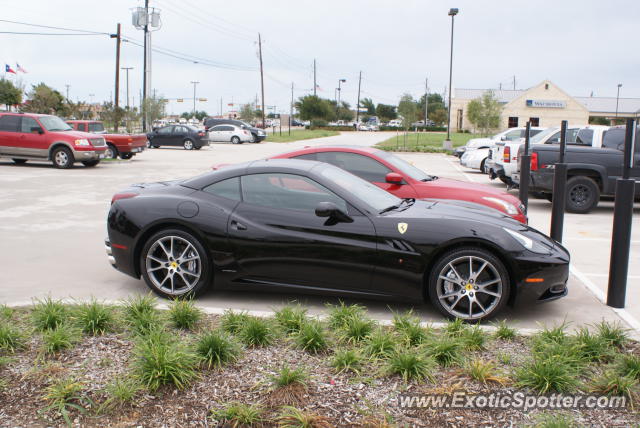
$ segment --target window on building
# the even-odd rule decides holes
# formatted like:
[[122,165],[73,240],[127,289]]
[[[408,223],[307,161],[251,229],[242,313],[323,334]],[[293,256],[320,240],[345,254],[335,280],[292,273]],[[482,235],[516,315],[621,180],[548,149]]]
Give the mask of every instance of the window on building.
[[509,117],[508,120],[508,127],[511,128],[518,127],[518,117]]
[[549,84],[547,83],[545,83],[545,90],[548,90],[549,88]]
[[540,126],[539,124],[540,122],[539,117],[530,117],[529,120],[531,124],[531,126],[536,127]]

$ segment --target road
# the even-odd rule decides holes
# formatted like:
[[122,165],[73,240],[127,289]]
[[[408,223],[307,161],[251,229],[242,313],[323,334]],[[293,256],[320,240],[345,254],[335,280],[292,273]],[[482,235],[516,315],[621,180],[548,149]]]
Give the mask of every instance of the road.
[[[167,148],[149,150],[129,161],[104,162],[92,170],[79,166],[69,170],[57,170],[46,164],[29,163],[18,167],[5,158],[0,160],[0,258],[0,303],[23,304],[48,295],[57,298],[86,299],[92,297],[109,301],[123,299],[135,293],[148,293],[144,283],[119,273],[108,264],[104,251],[105,221],[111,196],[131,183],[188,177],[208,171],[213,164],[238,162],[261,158],[306,146],[331,144],[350,145],[372,145],[389,137],[381,133],[344,133],[338,136],[292,143],[271,143],[235,145],[216,144],[198,151]],[[597,288],[606,283],[609,247],[606,237],[610,235],[612,212],[611,203],[605,203],[596,213],[586,216],[568,215],[565,234],[576,269]],[[566,320],[575,326],[601,320],[619,320],[619,315],[601,303],[589,288],[573,275],[569,282],[570,295],[553,303],[523,307],[505,312],[505,317],[521,328],[537,328],[540,323],[552,325]],[[335,303],[338,299],[285,295],[267,295],[237,292],[222,292],[210,290],[197,301],[200,306],[214,312],[227,308],[267,311],[288,301],[295,300],[308,304],[312,313],[322,313],[325,303]],[[438,154],[400,154],[405,158],[432,174],[471,181],[488,182],[486,176],[462,170],[454,158]],[[550,206],[546,201],[533,200],[531,204],[531,224],[544,231],[548,230]],[[382,320],[392,318],[391,310],[409,309],[409,305],[367,301],[366,305],[375,317]],[[640,305],[633,279],[640,275],[639,266],[633,266],[630,273],[629,312],[640,318]],[[443,320],[428,304],[416,304],[413,309],[429,322]],[[640,225],[634,223],[634,257],[639,260]]]

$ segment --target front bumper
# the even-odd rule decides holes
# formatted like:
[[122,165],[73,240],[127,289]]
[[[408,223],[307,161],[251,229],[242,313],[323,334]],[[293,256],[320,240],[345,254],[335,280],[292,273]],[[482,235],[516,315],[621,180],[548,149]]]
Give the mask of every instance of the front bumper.
[[511,302],[514,307],[518,307],[533,303],[542,303],[558,299],[568,294],[567,282],[569,277],[569,265],[570,257],[568,251],[557,243],[553,255],[531,255],[517,259],[516,266],[518,278],[515,289],[516,293],[511,298]]
[[87,161],[98,160],[103,159],[106,149],[82,150],[73,149],[73,153],[75,161],[80,161],[78,162]]
[[111,244],[109,239],[105,239],[105,249],[109,263],[115,268],[116,268],[116,263],[115,258],[113,255]]
[[253,133],[252,134],[252,141],[256,143],[258,143],[265,140],[267,136],[266,135],[260,135]]

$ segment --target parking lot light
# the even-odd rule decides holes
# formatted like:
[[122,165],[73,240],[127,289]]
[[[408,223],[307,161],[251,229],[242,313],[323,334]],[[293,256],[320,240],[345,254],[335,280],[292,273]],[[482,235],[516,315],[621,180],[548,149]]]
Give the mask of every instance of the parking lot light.
[[454,29],[454,17],[458,14],[459,10],[458,8],[450,8],[448,15],[451,16],[451,35],[450,58],[449,88],[448,105],[447,132],[447,136],[446,140],[443,144],[443,148],[448,150],[452,150],[452,144],[450,138],[451,116],[451,109],[452,87],[452,61],[453,51]]

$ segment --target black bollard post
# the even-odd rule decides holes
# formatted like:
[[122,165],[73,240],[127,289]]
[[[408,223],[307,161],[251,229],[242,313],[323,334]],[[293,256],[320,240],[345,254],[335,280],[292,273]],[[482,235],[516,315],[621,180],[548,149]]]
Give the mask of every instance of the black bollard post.
[[562,242],[564,218],[566,202],[567,165],[565,162],[566,140],[567,121],[563,120],[561,124],[561,131],[559,157],[559,162],[555,164],[554,173],[551,227],[550,236],[558,242]]
[[633,166],[636,137],[635,119],[627,119],[625,140],[623,173],[622,178],[617,180],[616,184],[614,214],[607,299],[607,305],[616,308],[624,308],[625,302],[630,249],[635,185],[635,179],[629,179],[630,171]]
[[527,121],[526,126],[524,147],[524,151],[520,161],[520,173],[519,194],[519,198],[524,206],[524,213],[526,216],[528,209],[528,195],[530,180],[530,166],[531,162],[530,149],[530,121]]

